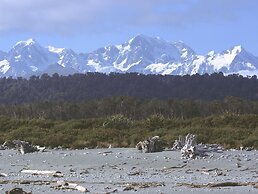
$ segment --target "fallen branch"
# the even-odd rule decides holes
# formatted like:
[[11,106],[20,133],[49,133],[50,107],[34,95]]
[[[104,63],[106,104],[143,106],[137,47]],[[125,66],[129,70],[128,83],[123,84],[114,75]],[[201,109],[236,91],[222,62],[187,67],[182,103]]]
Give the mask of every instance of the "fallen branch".
[[89,190],[86,190],[88,189],[75,183],[71,183],[62,181],[57,181],[57,186],[52,187],[57,190],[67,190],[65,189],[77,190],[81,192],[89,192]]
[[126,183],[124,188],[123,191],[127,191],[132,190],[137,191],[138,189],[145,188],[154,187],[165,186],[165,184],[164,183],[150,182],[148,183]]
[[167,167],[164,169],[172,169],[185,168],[183,167],[187,166],[187,164],[185,164],[181,166],[175,166]]
[[60,171],[56,171],[44,170],[22,170],[21,173],[36,175],[52,175],[58,177],[62,177],[63,175]]
[[215,183],[201,184],[185,183],[180,183],[177,185],[182,186],[187,186],[193,188],[211,188],[228,187],[245,186],[254,186],[252,187],[256,188],[258,184],[258,182],[250,182],[246,183],[236,182],[223,182],[219,183]]

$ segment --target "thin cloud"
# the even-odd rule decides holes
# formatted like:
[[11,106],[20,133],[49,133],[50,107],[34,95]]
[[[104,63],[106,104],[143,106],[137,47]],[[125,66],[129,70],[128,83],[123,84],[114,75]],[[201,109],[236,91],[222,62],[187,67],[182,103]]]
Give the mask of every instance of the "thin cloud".
[[238,11],[254,9],[258,4],[256,0],[166,0],[78,0],[4,0],[0,0],[0,32],[11,32],[13,31],[24,32],[61,33],[65,34],[70,33],[98,33],[113,32],[133,27],[147,26],[148,27],[163,26],[178,27],[190,25],[197,23],[228,21],[232,21],[237,20],[239,16]]

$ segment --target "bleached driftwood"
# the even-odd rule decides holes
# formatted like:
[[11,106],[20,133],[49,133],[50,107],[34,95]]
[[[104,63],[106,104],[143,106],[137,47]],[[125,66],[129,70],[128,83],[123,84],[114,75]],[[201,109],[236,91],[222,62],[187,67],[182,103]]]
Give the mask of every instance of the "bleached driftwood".
[[21,173],[29,174],[38,175],[51,175],[61,177],[64,175],[59,171],[56,171],[44,170],[22,170]]
[[185,144],[185,140],[186,139],[182,138],[182,136],[179,136],[179,138],[177,141],[176,139],[173,145],[172,150],[181,150]]
[[88,192],[90,191],[86,188],[75,183],[71,183],[62,181],[57,181],[57,186],[55,187],[54,188],[58,190],[63,190],[68,189],[77,190],[81,192]]
[[0,177],[6,177],[9,176],[5,173],[0,173]]
[[0,150],[3,150],[8,149],[8,144],[7,146],[8,142],[6,141],[1,145],[0,146]]
[[197,150],[196,149],[196,135],[190,134],[188,134],[185,138],[185,144],[181,150],[182,157],[185,158],[195,158],[196,156],[197,155],[202,154]]
[[44,151],[45,149],[45,147],[35,146],[25,141],[17,140],[13,140],[13,142],[11,143],[15,144],[16,147],[21,154],[23,154],[35,152]]
[[153,136],[155,137],[151,137],[146,140],[142,141],[139,142],[136,146],[137,149],[140,150],[145,153],[159,152],[163,150],[162,145],[162,144],[161,140],[159,136]]
[[207,152],[222,152],[223,150],[222,146],[215,144],[197,144],[197,136],[193,134],[187,134],[187,135],[184,139],[180,137],[178,138],[180,139],[176,140],[174,144],[172,149],[174,150],[179,149],[181,150],[182,158],[196,158],[197,156],[202,157],[207,155]]

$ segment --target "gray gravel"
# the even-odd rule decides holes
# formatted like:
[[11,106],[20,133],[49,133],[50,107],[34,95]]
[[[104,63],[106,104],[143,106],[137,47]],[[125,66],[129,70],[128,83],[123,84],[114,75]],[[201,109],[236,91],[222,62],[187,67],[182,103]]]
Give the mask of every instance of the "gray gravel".
[[[32,191],[33,194],[47,193],[48,194],[71,193],[81,193],[76,190],[56,190],[57,181],[64,181],[77,184],[86,187],[92,193],[180,193],[184,194],[193,193],[230,193],[235,194],[258,193],[258,175],[258,151],[226,151],[222,153],[214,153],[205,158],[192,160],[182,160],[179,151],[165,151],[157,153],[140,153],[138,150],[130,148],[114,148],[110,149],[74,150],[51,150],[41,153],[32,153],[23,155],[19,154],[14,150],[0,150],[0,173],[8,174],[6,177],[0,175],[0,194],[15,187],[23,188],[27,192]],[[49,170],[60,171],[64,177],[56,177],[52,175],[37,175],[21,173],[23,169],[34,170]],[[237,182],[244,186],[210,187],[206,184],[219,183],[223,182]],[[192,188],[190,184],[194,187],[198,186],[201,188]]]

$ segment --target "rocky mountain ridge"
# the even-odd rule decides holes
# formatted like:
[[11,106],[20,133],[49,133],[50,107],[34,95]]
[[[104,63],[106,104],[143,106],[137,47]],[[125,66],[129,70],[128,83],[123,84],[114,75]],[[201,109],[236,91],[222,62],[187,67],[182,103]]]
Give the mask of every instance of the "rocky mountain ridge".
[[0,51],[0,77],[28,77],[32,75],[40,75],[44,73],[52,74],[57,73],[61,75],[67,75],[76,73],[97,72],[107,73],[114,72],[122,73],[131,72],[146,74],[181,75],[203,74],[207,73],[222,72],[227,75],[237,73],[243,75],[258,75],[258,58],[247,51],[241,46],[235,46],[220,53],[211,51],[206,55],[199,55],[191,48],[183,42],[172,43],[158,38],[149,37],[144,35],[139,35],[122,44],[118,45],[112,45],[101,48],[89,53],[83,53],[79,54],[70,49],[62,48],[56,48],[52,46],[44,47],[40,45],[37,41],[30,39],[16,43],[14,47],[8,52]]

